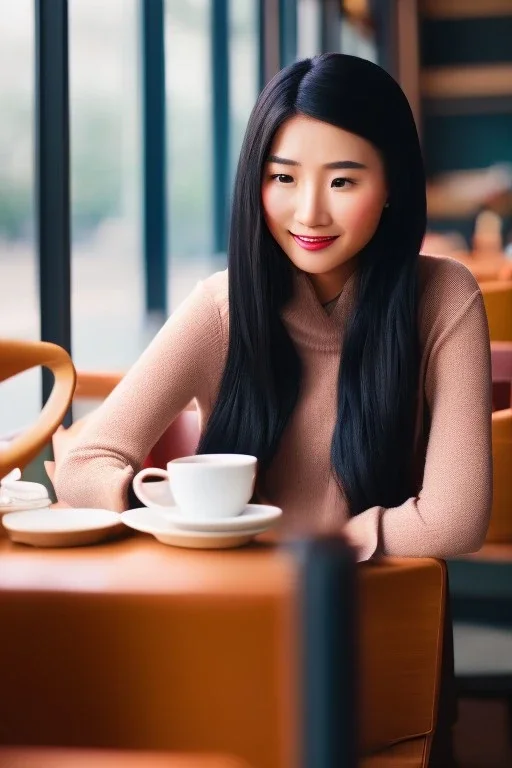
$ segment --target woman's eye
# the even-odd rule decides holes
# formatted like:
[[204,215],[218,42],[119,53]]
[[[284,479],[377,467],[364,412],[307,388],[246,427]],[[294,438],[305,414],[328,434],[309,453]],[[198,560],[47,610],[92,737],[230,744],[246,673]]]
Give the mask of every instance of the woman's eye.
[[275,174],[271,176],[271,180],[276,180],[280,183],[282,184],[286,184],[290,183],[294,180],[293,179],[290,175],[282,174]]
[[331,186],[337,188],[346,188],[346,187],[354,185],[355,183],[354,181],[348,178],[344,177],[340,177],[335,179],[334,179]]

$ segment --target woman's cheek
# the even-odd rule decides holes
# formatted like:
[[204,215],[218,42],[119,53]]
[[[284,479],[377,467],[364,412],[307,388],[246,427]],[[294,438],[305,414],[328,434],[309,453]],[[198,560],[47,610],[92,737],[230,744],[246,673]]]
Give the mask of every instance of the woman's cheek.
[[262,198],[263,206],[267,216],[277,221],[287,214],[287,210],[289,206],[289,202],[279,189],[268,188],[267,190],[263,190]]
[[269,184],[262,187],[262,201],[263,207],[265,211],[268,215],[273,216],[278,206],[278,195],[276,195],[276,191],[275,186]]
[[374,194],[361,196],[353,201],[349,207],[345,210],[345,229],[351,228],[360,231],[374,231],[379,223],[382,212],[383,203]]

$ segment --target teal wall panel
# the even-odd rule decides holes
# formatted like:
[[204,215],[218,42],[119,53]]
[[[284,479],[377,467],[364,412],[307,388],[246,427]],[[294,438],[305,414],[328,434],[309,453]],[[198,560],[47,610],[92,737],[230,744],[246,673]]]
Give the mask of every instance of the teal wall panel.
[[435,20],[425,19],[421,24],[421,35],[420,39],[422,63],[425,67],[464,64],[479,64],[512,61],[512,16],[465,19],[451,19]]

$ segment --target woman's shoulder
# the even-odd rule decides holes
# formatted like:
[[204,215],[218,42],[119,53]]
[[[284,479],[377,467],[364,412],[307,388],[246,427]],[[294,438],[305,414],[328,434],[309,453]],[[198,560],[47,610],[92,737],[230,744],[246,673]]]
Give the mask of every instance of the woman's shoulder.
[[451,294],[455,300],[460,299],[464,300],[479,290],[478,283],[469,269],[457,260],[449,257],[420,254],[418,264],[420,295],[433,299],[441,290],[444,297]]
[[214,273],[200,282],[199,286],[203,293],[209,296],[214,303],[220,308],[223,308],[228,305],[228,269]]
[[475,302],[482,302],[481,293],[477,282],[469,269],[459,262],[452,258],[440,256],[433,256],[421,254],[419,258],[419,320],[420,334],[423,344],[427,344],[427,338],[433,341],[454,325]]
[[447,318],[457,313],[480,292],[479,286],[473,275],[467,267],[456,260],[448,257],[420,254],[418,266],[420,314],[434,312],[442,309]]
[[173,313],[171,320],[182,315],[189,317],[201,318],[206,322],[218,322],[219,317],[223,325],[228,317],[228,283],[227,270],[215,273],[197,283],[193,289]]

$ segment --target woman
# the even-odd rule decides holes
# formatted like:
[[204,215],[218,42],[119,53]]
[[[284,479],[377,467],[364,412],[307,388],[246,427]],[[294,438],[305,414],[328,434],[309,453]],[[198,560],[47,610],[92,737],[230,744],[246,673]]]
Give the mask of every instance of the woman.
[[360,561],[376,555],[445,557],[478,549],[484,540],[491,504],[491,388],[488,329],[480,290],[468,270],[452,260],[419,255],[426,224],[425,178],[417,132],[408,102],[398,85],[384,70],[365,60],[338,54],[326,54],[294,63],[277,74],[260,95],[249,120],[236,176],[227,269],[198,285],[92,419],[56,469],[57,496],[71,504],[125,509],[132,477],[167,426],[194,397],[198,403],[202,433],[198,452],[236,452],[253,454],[259,458],[258,497],[283,507],[283,530],[341,530],[357,549]]

